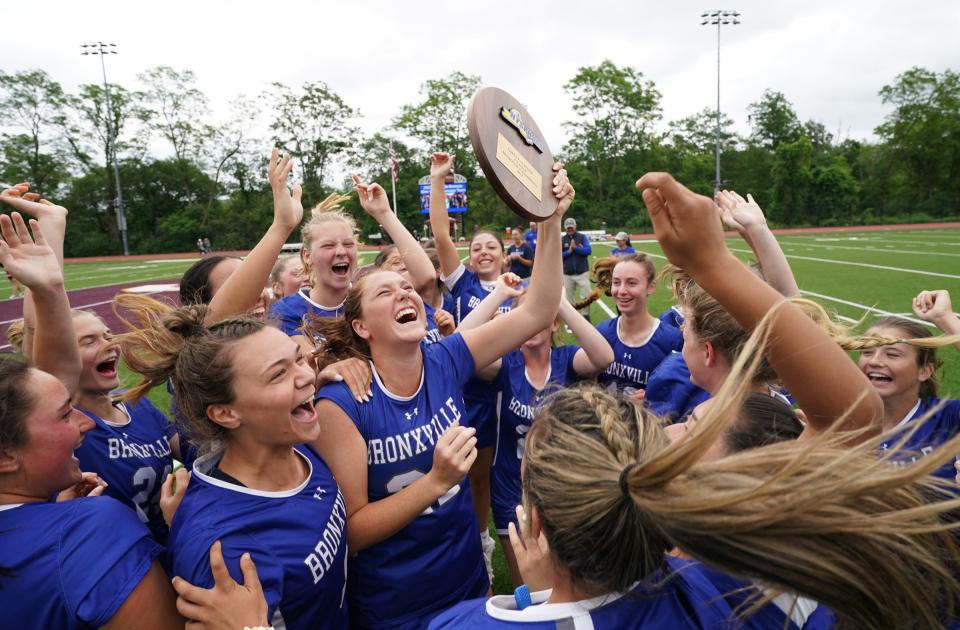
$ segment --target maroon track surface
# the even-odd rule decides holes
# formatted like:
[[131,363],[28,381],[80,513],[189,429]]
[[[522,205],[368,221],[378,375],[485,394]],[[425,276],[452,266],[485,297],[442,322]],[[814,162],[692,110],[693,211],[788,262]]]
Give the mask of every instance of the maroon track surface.
[[[155,280],[139,281],[114,285],[72,290],[67,292],[72,308],[93,311],[103,318],[111,330],[117,331],[121,330],[121,324],[113,312],[112,307],[112,299],[124,288],[149,284],[178,284],[179,277],[162,280]],[[0,301],[0,325],[4,332],[3,343],[0,347],[0,352],[8,352],[12,350],[6,342],[6,329],[11,321],[22,317],[23,298]],[[163,299],[178,303],[178,292],[163,292],[149,295],[154,298]]]

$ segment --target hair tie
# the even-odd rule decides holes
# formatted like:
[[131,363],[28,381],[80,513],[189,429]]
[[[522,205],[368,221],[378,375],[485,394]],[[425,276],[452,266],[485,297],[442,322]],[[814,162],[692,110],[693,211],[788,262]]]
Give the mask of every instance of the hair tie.
[[627,482],[627,475],[636,467],[637,463],[631,463],[624,467],[620,473],[618,481],[619,487],[621,491],[625,496],[629,497],[629,490]]

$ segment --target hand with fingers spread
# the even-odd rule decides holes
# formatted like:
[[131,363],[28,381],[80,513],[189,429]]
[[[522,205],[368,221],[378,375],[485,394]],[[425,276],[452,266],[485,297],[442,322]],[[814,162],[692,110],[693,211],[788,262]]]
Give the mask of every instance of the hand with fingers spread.
[[455,485],[460,483],[471,467],[477,456],[475,429],[454,424],[446,429],[438,440],[434,451],[432,468],[427,475],[435,484],[440,496]]
[[317,388],[331,382],[345,382],[355,399],[359,402],[368,402],[372,394],[370,387],[372,380],[372,373],[368,362],[357,358],[349,358],[328,365],[318,373]]
[[210,566],[214,581],[214,588],[208,589],[195,586],[180,577],[173,578],[172,583],[178,595],[177,610],[189,620],[186,625],[187,630],[201,629],[208,630],[236,630],[247,627],[251,628],[268,626],[267,618],[268,607],[254,563],[249,553],[241,555],[240,565],[243,576],[243,584],[237,583],[229,574],[222,553],[221,544],[218,540],[210,548]]
[[352,176],[358,195],[361,206],[367,214],[379,222],[379,218],[387,214],[392,212],[387,197],[385,190],[378,183],[366,184],[355,174]]
[[187,489],[189,483],[190,473],[186,468],[180,467],[174,473],[168,474],[161,487],[161,491],[159,504],[164,520],[169,527],[172,523],[173,517],[183,498]]
[[640,189],[659,243],[670,261],[692,274],[716,264],[721,259],[732,256],[725,244],[721,227],[713,201],[707,197],[694,193],[677,181],[668,173],[653,172],[645,174],[635,185]]
[[553,193],[560,201],[556,212],[554,216],[561,218],[571,206],[575,196],[575,191],[568,179],[567,172],[561,163],[555,163],[552,168],[556,174],[553,180]]
[[548,543],[541,528],[537,537],[532,536],[530,524],[522,506],[516,506],[516,512],[520,530],[513,521],[508,524],[508,534],[512,549],[517,560],[517,564],[521,577],[531,592],[553,588],[553,562]]
[[766,226],[766,220],[763,212],[749,192],[746,200],[735,191],[722,190],[716,193],[715,198],[721,219],[728,228],[736,230],[741,236],[751,228]]
[[46,242],[38,222],[34,219],[30,219],[30,227],[34,233],[32,237],[21,215],[17,211],[10,216],[0,214],[0,233],[2,237],[0,244],[0,262],[9,274],[31,289],[36,290],[44,288],[62,288],[64,280],[60,265],[53,250]]
[[101,496],[108,484],[94,472],[82,472],[81,479],[78,483],[63,490],[57,494],[56,503],[83,497],[94,497]]
[[446,337],[454,333],[456,328],[456,323],[452,314],[443,309],[437,309],[434,315],[434,319],[441,335]]
[[445,178],[448,174],[452,172],[453,164],[453,156],[445,152],[434,152],[431,156],[430,178]]
[[274,223],[292,232],[303,218],[302,193],[301,185],[294,185],[291,192],[286,183],[294,165],[291,158],[287,153],[280,159],[278,151],[275,147],[272,151],[268,167],[268,179],[273,193],[274,205]]

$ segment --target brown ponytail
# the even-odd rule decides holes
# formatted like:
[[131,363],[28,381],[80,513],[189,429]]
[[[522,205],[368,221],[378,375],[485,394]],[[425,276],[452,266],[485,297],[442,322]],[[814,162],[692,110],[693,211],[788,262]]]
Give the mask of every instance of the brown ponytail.
[[945,489],[951,484],[929,476],[960,449],[960,435],[911,465],[892,466],[898,447],[880,457],[877,446],[886,435],[851,446],[850,434],[830,429],[808,442],[790,441],[749,450],[709,462],[698,461],[735,418],[765,345],[774,308],[755,330],[711,406],[680,443],[668,446],[660,420],[594,386],[563,389],[544,402],[526,439],[523,482],[525,501],[536,507],[556,563],[575,580],[605,592],[620,591],[662,566],[663,553],[674,544],[711,566],[766,587],[766,594],[754,602],[754,610],[783,591],[795,592],[826,604],[837,614],[840,625],[869,628],[936,627],[954,617],[960,585],[953,571],[960,561],[960,547],[952,534],[960,525],[951,513],[960,505]]
[[191,441],[202,451],[214,450],[226,436],[226,429],[207,418],[207,408],[214,404],[230,404],[234,399],[232,357],[229,350],[233,342],[259,331],[265,326],[262,322],[245,316],[234,317],[206,327],[203,323],[208,308],[205,304],[176,308],[145,296],[121,293],[115,300],[114,311],[130,331],[118,336],[123,361],[130,369],[141,376],[141,380],[121,397],[125,400],[135,400],[145,396],[150,389],[172,382],[178,411],[177,421],[186,431]]

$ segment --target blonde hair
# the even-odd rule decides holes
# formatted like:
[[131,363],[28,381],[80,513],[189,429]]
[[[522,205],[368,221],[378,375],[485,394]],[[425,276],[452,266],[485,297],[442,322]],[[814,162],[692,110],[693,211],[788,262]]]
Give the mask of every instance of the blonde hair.
[[905,466],[892,465],[901,447],[877,456],[881,436],[851,447],[851,433],[828,430],[809,442],[785,442],[748,450],[710,462],[698,461],[735,419],[766,343],[774,308],[747,341],[732,371],[708,410],[679,443],[669,446],[659,418],[592,385],[561,390],[545,401],[526,439],[522,482],[525,502],[536,508],[556,563],[573,578],[606,592],[621,591],[663,566],[663,554],[675,545],[712,566],[769,588],[752,600],[751,613],[785,590],[811,597],[835,611],[841,624],[866,628],[933,627],[953,617],[960,585],[952,571],[960,559],[960,550],[952,532],[960,526],[948,513],[960,507],[960,499],[950,499],[949,483],[928,476],[960,450],[960,435],[915,463]]
[[[342,204],[350,198],[352,194],[331,193],[311,210],[311,217],[301,228],[302,251],[309,250],[316,235],[316,230],[322,224],[333,221],[339,221],[348,226],[352,235],[356,227],[355,219],[341,208]],[[304,276],[311,276],[312,268],[303,258]]]
[[8,342],[16,353],[22,354],[24,350],[25,332],[25,322],[23,318],[19,318],[10,323],[6,331],[6,337]]
[[203,452],[216,450],[227,436],[227,429],[207,418],[207,408],[214,404],[231,404],[235,396],[232,385],[234,369],[231,351],[233,343],[263,329],[264,322],[245,316],[236,316],[206,327],[203,322],[209,308],[205,305],[191,305],[177,308],[143,295],[121,294],[115,298],[114,311],[129,330],[118,337],[122,357],[126,365],[141,377],[138,383],[122,395],[123,400],[132,401],[143,397],[152,388],[171,382],[176,398],[178,425],[185,429],[191,441]]

